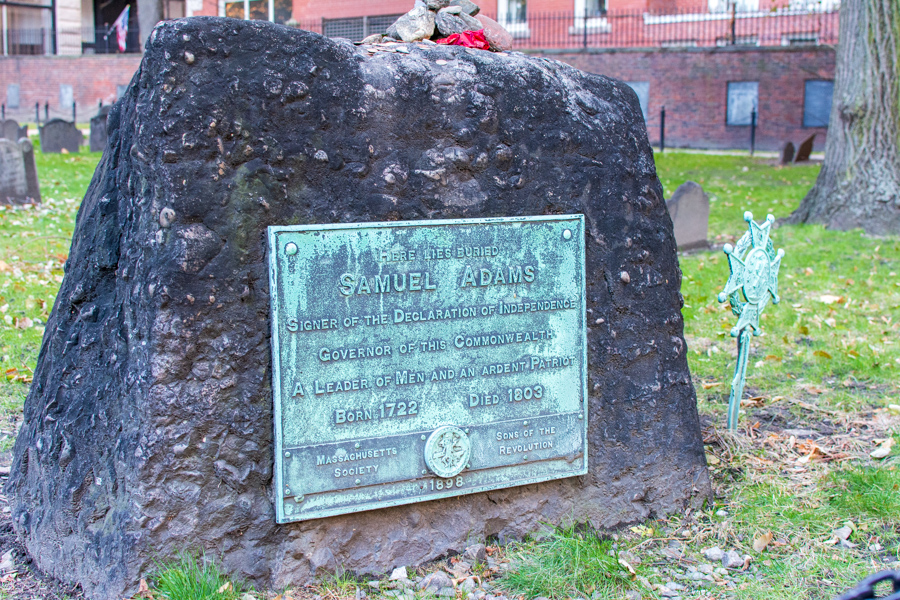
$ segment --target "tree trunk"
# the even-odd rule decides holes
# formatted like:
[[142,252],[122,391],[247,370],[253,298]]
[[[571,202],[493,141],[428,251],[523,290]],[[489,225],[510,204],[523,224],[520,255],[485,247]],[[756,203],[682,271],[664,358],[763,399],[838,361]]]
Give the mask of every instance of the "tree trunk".
[[816,183],[788,220],[794,223],[807,222],[822,223],[830,228],[846,230],[859,227],[872,234],[900,233],[900,93],[900,2],[896,0],[844,0],[841,7],[840,30],[833,100],[825,152],[825,160]]

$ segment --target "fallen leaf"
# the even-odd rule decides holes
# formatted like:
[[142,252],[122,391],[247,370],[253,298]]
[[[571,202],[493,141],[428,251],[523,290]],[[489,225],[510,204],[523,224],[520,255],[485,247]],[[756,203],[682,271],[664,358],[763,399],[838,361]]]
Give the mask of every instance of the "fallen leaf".
[[758,553],[763,552],[766,548],[772,541],[775,538],[771,532],[767,532],[755,539],[753,543],[753,549]]
[[892,447],[894,443],[894,438],[887,438],[879,444],[879,445],[875,450],[870,453],[870,457],[877,459],[882,459],[887,457],[891,452]]
[[806,464],[812,461],[816,460],[820,460],[825,457],[825,453],[821,449],[819,446],[814,444],[812,448],[808,454],[798,458],[796,462],[799,464]]
[[635,533],[644,537],[648,537],[652,536],[653,532],[651,528],[642,525],[638,525],[630,528],[631,531]]
[[717,465],[721,463],[721,460],[717,457],[715,455],[707,453],[706,456],[707,461],[708,465]]
[[809,330],[807,326],[800,326],[798,329],[799,333],[805,335],[809,334]]
[[826,304],[842,303],[844,300],[844,296],[838,296],[827,294],[818,297],[819,302]]
[[823,358],[829,359],[833,358],[832,357],[829,353],[822,350],[817,350],[813,353],[815,357],[816,356]]
[[713,382],[711,383],[703,383],[702,386],[704,390],[706,390],[722,385],[722,382]]
[[631,579],[635,579],[637,576],[636,572],[630,564],[624,560],[620,558],[617,562],[626,569],[629,573]]
[[834,536],[839,541],[848,540],[853,531],[852,528],[845,524],[844,526],[833,531]]
[[232,583],[229,581],[224,584],[218,588],[217,593],[221,594],[232,589]]
[[142,598],[152,598],[153,595],[149,588],[148,584],[146,580],[142,578],[139,583],[139,587],[137,597]]

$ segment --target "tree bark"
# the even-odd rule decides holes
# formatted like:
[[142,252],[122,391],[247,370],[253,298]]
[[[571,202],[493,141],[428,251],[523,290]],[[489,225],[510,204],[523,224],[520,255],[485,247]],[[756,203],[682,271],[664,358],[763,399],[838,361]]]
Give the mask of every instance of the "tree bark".
[[821,223],[832,229],[862,228],[872,234],[900,233],[900,104],[900,2],[896,0],[844,0],[842,4],[833,101],[829,124],[824,163],[816,183],[787,221]]

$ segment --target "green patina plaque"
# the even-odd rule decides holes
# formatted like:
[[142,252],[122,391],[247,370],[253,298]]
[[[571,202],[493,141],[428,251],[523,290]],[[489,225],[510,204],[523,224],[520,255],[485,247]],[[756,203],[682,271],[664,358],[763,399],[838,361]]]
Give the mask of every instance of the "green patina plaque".
[[422,501],[585,474],[587,469],[586,408],[585,244],[583,215],[570,216],[269,227],[269,246],[274,397],[276,521],[283,523]]

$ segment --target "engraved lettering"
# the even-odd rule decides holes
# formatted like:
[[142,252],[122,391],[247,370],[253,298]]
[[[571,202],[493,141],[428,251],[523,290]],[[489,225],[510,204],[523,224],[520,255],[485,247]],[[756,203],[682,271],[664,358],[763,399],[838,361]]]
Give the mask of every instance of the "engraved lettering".
[[293,393],[290,395],[295,396],[299,396],[303,397],[305,395],[304,392],[302,384],[303,383],[297,382],[294,387]]

